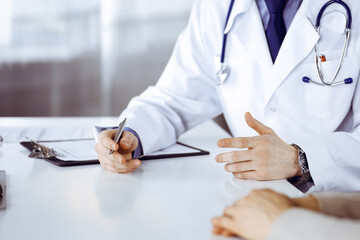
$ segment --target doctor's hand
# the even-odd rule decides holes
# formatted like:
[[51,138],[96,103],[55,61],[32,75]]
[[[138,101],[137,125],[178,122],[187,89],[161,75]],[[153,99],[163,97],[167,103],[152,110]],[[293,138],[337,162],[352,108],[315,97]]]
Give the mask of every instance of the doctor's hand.
[[245,148],[245,150],[223,153],[216,156],[216,161],[222,163],[227,163],[225,166],[226,171],[232,172],[235,177],[242,179],[271,180],[288,178],[301,175],[301,169],[298,163],[298,152],[296,148],[286,143],[271,129],[252,117],[250,113],[245,113],[245,119],[249,127],[250,127],[260,134],[259,136],[251,137],[242,137],[222,139],[218,141],[218,146],[225,148]]
[[296,207],[319,212],[319,204],[316,198],[310,195],[304,197],[291,199],[284,195],[273,191],[269,189],[265,189],[261,190],[254,190],[247,196],[239,200],[232,206],[225,208],[223,216],[214,218],[212,219],[213,229],[213,233],[218,235],[231,236],[235,235],[247,239],[266,239],[268,236],[272,225],[281,214],[293,207]]
[[[132,159],[132,152],[136,149],[138,145],[138,141],[136,137],[132,133],[125,131],[123,132],[122,137],[118,145],[113,139],[116,133],[116,130],[104,130],[99,135],[99,142],[95,145],[95,149],[98,155],[98,158],[103,168],[111,172],[124,173],[130,172],[138,168],[141,164],[140,160],[136,159]],[[110,150],[115,150],[110,156],[109,153]]]

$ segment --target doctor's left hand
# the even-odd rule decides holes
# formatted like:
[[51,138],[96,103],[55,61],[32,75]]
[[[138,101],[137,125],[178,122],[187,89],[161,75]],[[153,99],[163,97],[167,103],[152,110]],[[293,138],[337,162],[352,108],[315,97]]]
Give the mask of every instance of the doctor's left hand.
[[245,119],[249,127],[255,130],[260,135],[253,137],[242,137],[222,139],[218,141],[218,146],[225,148],[247,148],[247,150],[243,150],[225,153],[220,154],[216,156],[216,161],[222,163],[227,163],[225,166],[226,171],[232,172],[235,177],[242,179],[271,180],[288,178],[301,175],[301,170],[298,161],[298,153],[296,148],[286,143],[271,129],[252,117],[250,113],[245,113]]

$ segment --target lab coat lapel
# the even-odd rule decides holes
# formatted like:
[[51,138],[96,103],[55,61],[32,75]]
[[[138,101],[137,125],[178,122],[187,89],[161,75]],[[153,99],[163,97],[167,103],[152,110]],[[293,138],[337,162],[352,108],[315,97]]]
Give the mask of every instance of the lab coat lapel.
[[[308,9],[304,0],[302,5],[295,16],[281,47],[276,60],[268,81],[266,81],[266,90],[267,88],[265,99],[267,104],[276,90],[280,85],[304,58],[308,56],[314,48],[315,45],[320,37],[316,31],[310,20],[306,14]],[[301,79],[290,79],[293,81],[301,81]]]
[[225,25],[224,34],[225,34],[229,33],[235,22],[236,17],[241,14],[244,13],[248,12],[251,7],[253,3],[253,0],[238,0],[234,2],[234,5],[232,11],[230,15],[229,20],[226,26]]
[[[268,75],[271,71],[273,64],[269,50],[264,28],[257,5],[254,0],[239,0],[235,2],[233,10],[233,14],[230,15],[229,22],[225,29],[225,33],[229,32],[232,28],[232,34],[238,39],[245,50],[261,67],[263,71]],[[235,27],[234,25],[233,27],[235,18],[237,18]],[[240,13],[247,13],[240,16],[239,17]]]

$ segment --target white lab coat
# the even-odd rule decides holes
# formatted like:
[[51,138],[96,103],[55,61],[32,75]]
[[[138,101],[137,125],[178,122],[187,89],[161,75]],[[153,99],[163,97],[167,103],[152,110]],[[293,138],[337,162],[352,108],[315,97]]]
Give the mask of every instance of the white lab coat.
[[[256,118],[275,130],[284,141],[298,144],[306,153],[311,174],[315,182],[316,190],[360,190],[360,95],[359,78],[360,56],[360,1],[345,0],[352,12],[352,33],[347,54],[337,80],[352,77],[354,84],[327,87],[303,83],[302,78],[306,76],[318,81],[314,60],[314,47],[319,37],[314,27],[317,14],[327,0],[304,0],[293,20],[274,64],[272,62],[261,18],[255,0],[237,0],[224,32],[229,32],[225,62],[232,69],[228,79],[220,86],[215,85],[215,75],[219,67],[224,26],[230,0],[200,0],[195,3],[188,26],[179,37],[170,61],[156,86],[150,87],[139,96],[132,99],[120,117],[128,116],[128,126],[134,129],[140,136],[144,152],[147,153],[174,143],[180,134],[204,121],[223,113],[234,137],[258,135],[245,124],[244,113],[248,111]],[[343,46],[343,31],[346,20],[343,7],[333,3],[323,16],[320,49],[327,59],[323,66],[326,79],[332,76],[337,66]]]

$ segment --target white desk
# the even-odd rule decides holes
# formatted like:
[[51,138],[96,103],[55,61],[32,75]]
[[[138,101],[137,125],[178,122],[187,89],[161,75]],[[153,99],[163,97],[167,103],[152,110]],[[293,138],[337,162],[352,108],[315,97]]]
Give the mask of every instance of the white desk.
[[[301,196],[300,192],[284,180],[268,182],[245,181],[234,179],[230,173],[225,172],[223,165],[215,162],[215,155],[223,151],[216,147],[216,140],[223,137],[229,137],[227,133],[210,120],[181,136],[180,141],[211,151],[211,155],[207,156],[144,161],[140,169],[128,174],[117,174],[104,171],[99,165],[61,168],[42,160],[27,158],[28,151],[18,144],[4,144],[0,151],[0,169],[7,170],[7,209],[0,212],[0,240],[17,239],[154,239],[160,240],[179,239],[222,239],[211,234],[210,218],[222,213],[223,208],[243,196],[251,189],[268,187],[292,196]],[[88,127],[90,135],[92,124],[100,122],[117,122],[116,118],[0,118],[0,126],[71,126]]]

